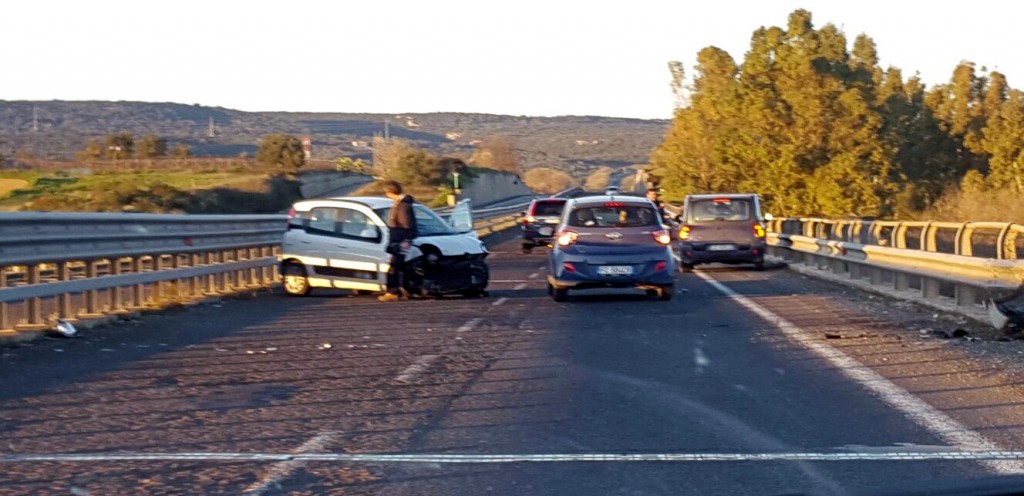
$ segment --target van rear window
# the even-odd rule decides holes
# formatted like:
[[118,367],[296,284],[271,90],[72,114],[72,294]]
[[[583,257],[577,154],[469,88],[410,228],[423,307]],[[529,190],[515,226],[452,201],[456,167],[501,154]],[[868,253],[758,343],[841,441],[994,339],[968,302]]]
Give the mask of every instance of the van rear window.
[[749,221],[753,219],[751,214],[752,208],[751,201],[744,199],[717,198],[719,199],[713,199],[692,201],[689,205],[689,211],[688,216],[690,222],[731,221]]

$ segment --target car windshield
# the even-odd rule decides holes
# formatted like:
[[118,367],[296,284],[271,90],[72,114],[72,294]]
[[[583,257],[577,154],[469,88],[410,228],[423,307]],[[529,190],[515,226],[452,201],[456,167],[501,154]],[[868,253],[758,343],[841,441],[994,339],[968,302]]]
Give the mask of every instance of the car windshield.
[[[413,207],[417,224],[417,228],[419,236],[437,236],[458,234],[452,227],[433,211],[421,204],[416,203]],[[387,220],[391,209],[390,207],[374,209],[375,211],[382,219]]]
[[652,207],[617,205],[603,205],[577,208],[569,215],[568,226],[578,227],[601,228],[612,228],[654,226],[658,224],[656,211]]
[[752,208],[750,200],[742,199],[718,198],[716,199],[700,200],[692,201],[689,205],[689,218],[691,222],[728,221],[749,221],[753,218],[751,214]]
[[538,202],[534,208],[533,215],[538,216],[561,216],[565,202],[563,201],[545,201],[543,202]]

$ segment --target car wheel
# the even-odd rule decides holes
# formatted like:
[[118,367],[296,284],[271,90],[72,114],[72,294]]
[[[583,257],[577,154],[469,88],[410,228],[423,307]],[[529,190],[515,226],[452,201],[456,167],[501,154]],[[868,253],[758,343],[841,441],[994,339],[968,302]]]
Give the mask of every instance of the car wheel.
[[694,268],[693,264],[680,263],[679,266],[679,271],[683,273],[688,273],[693,272]]
[[297,263],[287,263],[282,267],[283,286],[286,293],[292,296],[304,296],[309,294],[311,289],[308,279],[305,267],[301,264]]
[[547,286],[547,295],[549,296],[553,296],[554,292],[553,286],[549,283]]
[[661,287],[657,290],[658,294],[658,298],[662,301],[668,301],[672,299],[674,292],[674,285],[666,285]]
[[553,288],[553,300],[557,302],[563,302],[567,301],[568,295],[568,289],[560,288]]
[[533,246],[531,245],[523,244],[522,247],[522,253],[525,254],[530,254],[532,251]]

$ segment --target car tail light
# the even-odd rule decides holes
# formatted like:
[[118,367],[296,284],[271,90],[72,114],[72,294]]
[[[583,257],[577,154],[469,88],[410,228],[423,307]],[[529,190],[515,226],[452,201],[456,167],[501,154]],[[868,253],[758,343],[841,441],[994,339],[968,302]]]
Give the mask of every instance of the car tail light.
[[620,202],[605,202],[604,205],[606,207],[611,207],[615,208],[624,206],[624,203]]
[[569,262],[564,262],[562,266],[563,268],[566,272],[575,273],[576,269],[573,263]]
[[753,229],[754,233],[757,238],[765,238],[766,236],[766,231],[764,227],[764,226],[759,223],[753,225]]
[[679,239],[686,241],[690,239],[692,227],[687,225],[685,225],[680,228],[678,235]]
[[653,238],[660,244],[667,245],[671,243],[671,237],[668,231],[664,230],[653,231],[652,234]]
[[666,270],[666,269],[668,265],[667,261],[657,261],[655,265],[655,271],[661,271]]
[[578,233],[568,230],[559,232],[557,239],[557,244],[564,247],[569,246],[576,242],[578,238]]
[[536,218],[532,215],[528,214],[524,216],[524,222],[528,223],[532,223],[536,222]]

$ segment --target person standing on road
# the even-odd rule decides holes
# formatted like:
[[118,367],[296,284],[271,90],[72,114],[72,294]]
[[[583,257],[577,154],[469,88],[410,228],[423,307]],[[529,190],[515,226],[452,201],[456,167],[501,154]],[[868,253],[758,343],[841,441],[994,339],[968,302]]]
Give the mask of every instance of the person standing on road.
[[379,297],[378,301],[387,302],[399,300],[406,292],[403,286],[405,274],[407,270],[405,257],[411,246],[412,241],[419,235],[413,206],[414,198],[404,193],[401,184],[395,181],[389,180],[384,183],[384,189],[386,196],[394,202],[388,216],[389,238],[389,245],[386,251],[391,255],[390,266],[386,280],[387,292]]
[[665,203],[660,200],[659,194],[657,188],[651,188],[646,191],[646,198],[655,204],[659,215],[665,225],[671,226],[674,219],[674,216],[667,211],[665,207]]

